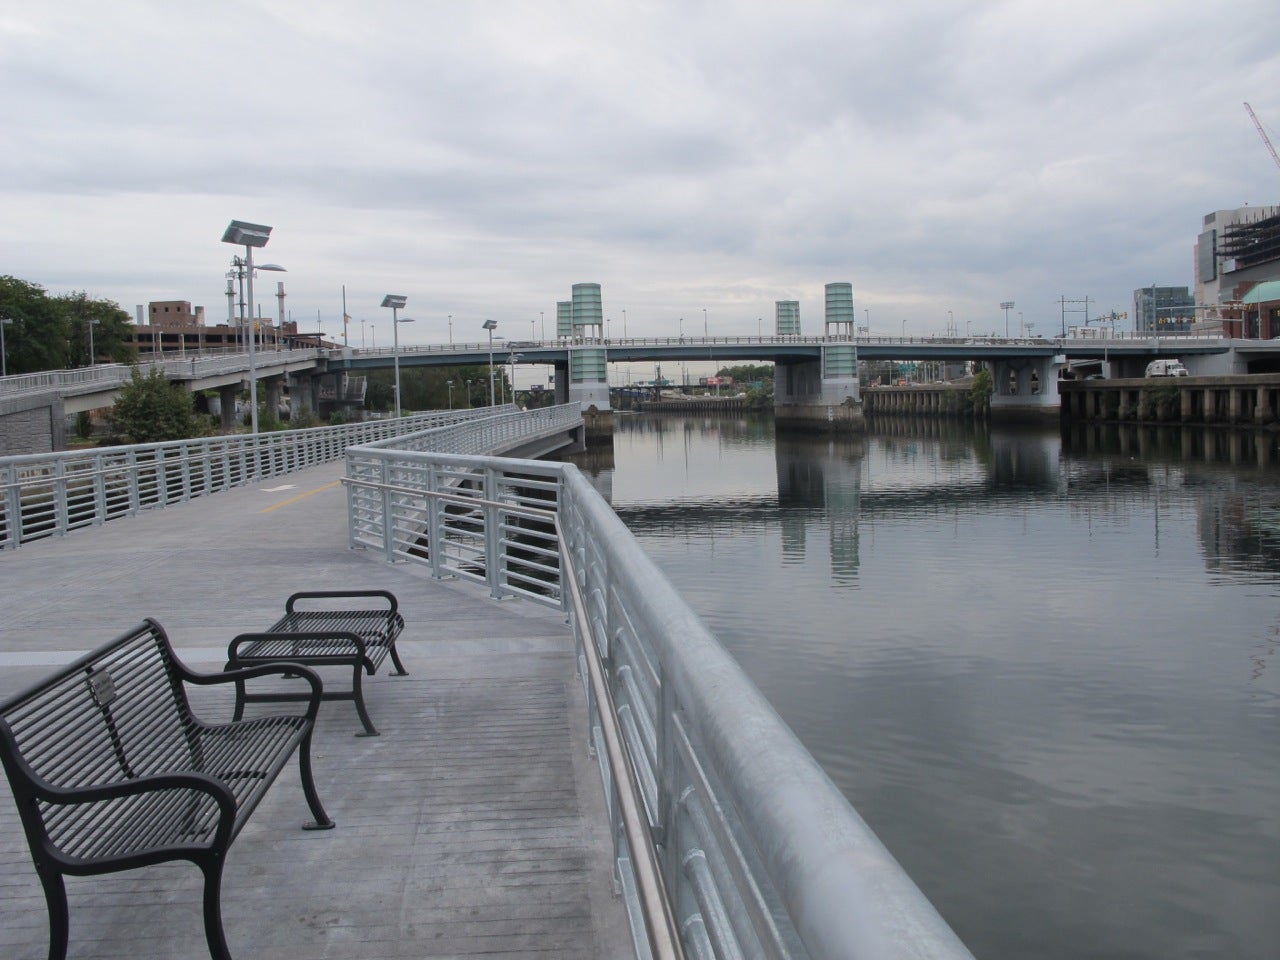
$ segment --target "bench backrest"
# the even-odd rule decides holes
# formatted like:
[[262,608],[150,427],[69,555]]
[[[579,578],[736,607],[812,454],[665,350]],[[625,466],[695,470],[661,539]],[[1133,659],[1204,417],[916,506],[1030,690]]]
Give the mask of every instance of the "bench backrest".
[[161,625],[150,619],[0,705],[0,752],[21,804],[21,779],[34,775],[47,784],[64,788],[117,782],[172,768],[176,757],[186,753],[195,762],[196,741],[190,736],[194,723],[170,643]]

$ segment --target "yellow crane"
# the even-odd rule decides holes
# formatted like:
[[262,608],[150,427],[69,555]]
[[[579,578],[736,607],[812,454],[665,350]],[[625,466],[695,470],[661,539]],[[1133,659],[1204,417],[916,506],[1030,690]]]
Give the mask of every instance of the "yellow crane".
[[1277,167],[1280,167],[1280,157],[1271,142],[1258,118],[1248,102],[1244,102],[1244,106]]

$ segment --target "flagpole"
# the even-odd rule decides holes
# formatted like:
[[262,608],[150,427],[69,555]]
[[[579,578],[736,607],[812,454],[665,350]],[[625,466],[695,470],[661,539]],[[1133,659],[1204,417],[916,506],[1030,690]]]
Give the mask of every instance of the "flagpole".
[[349,318],[347,314],[347,309],[345,295],[345,283],[342,286],[342,305],[343,327],[343,335],[344,347],[348,346],[348,330]]

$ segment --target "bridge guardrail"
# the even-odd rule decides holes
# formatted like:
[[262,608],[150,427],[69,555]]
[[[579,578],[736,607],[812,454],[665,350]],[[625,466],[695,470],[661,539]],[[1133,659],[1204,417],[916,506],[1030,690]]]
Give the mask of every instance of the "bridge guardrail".
[[[0,396],[54,390],[69,393],[125,384],[130,381],[133,365],[112,363],[72,369],[0,377]],[[144,377],[154,367],[172,379],[182,379],[249,371],[248,353],[216,354],[214,355],[191,354],[186,356],[143,361],[136,365]],[[260,377],[274,365],[300,360],[315,359],[324,352],[314,348],[300,350],[264,351],[256,355],[256,364]]]
[[66,533],[152,508],[160,507],[338,459],[349,446],[438,426],[493,417],[494,407],[420,414],[416,416],[308,429],[215,437],[0,458],[0,549],[13,549],[30,540]]
[[[805,960],[972,960],[972,956],[724,648],[713,637],[586,478],[573,465],[433,451],[435,443],[454,444],[467,425],[349,449],[346,479],[351,543],[429,567],[432,573],[485,583],[494,597],[514,595],[569,611],[579,649],[580,671],[587,691],[590,732],[608,801],[617,874],[632,920],[637,957],[693,956],[700,960],[759,957]],[[680,941],[674,953],[661,944],[669,910]],[[623,813],[636,797],[645,822],[638,831]],[[602,697],[591,675],[597,654],[610,695]],[[660,883],[643,875],[646,860],[660,871]],[[625,747],[611,743],[610,727]]]

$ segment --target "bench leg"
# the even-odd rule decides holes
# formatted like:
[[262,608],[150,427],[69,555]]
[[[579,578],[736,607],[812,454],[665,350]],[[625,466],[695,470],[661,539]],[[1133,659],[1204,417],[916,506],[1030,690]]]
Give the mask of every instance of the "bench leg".
[[314,817],[314,821],[303,825],[304,830],[321,830],[334,829],[335,823],[328,816],[322,805],[315,787],[311,763],[311,751],[312,731],[309,730],[298,748],[298,757],[301,780],[306,799]]
[[373,725],[366,708],[363,695],[362,679],[363,665],[357,662],[353,670],[353,683],[352,690],[354,703],[364,727],[364,731],[356,734],[356,736],[380,736],[379,732]]
[[389,652],[396,669],[393,675],[407,675],[407,671],[404,667],[398,655],[395,645],[393,641],[389,647]]
[[204,918],[206,938],[211,958],[215,960],[232,960],[225,938],[222,923],[220,903],[220,887],[224,858],[220,854],[200,863],[204,878]]
[[65,960],[68,944],[68,912],[65,888],[61,874],[47,869],[37,869],[45,893],[49,919],[49,960]]

